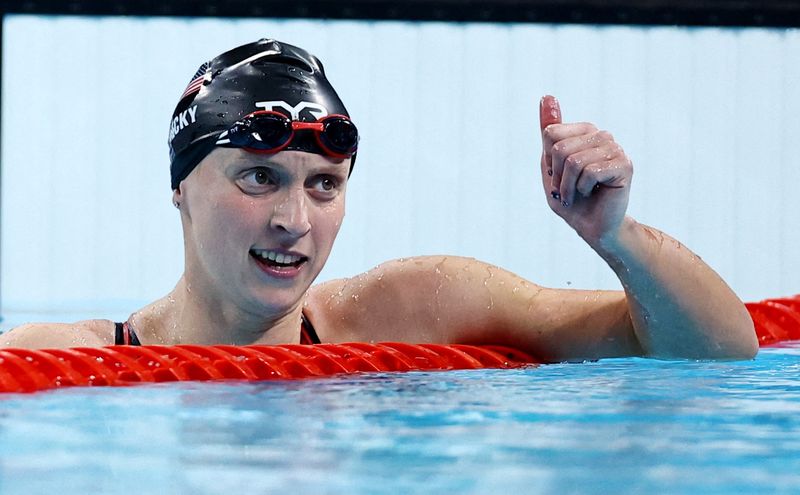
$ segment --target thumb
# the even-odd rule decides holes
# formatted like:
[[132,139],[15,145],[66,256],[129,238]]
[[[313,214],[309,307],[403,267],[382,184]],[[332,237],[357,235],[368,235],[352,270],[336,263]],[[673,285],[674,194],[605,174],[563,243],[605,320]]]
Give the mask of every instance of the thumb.
[[[551,181],[547,178],[553,176],[552,158],[548,148],[552,143],[546,143],[545,140],[544,130],[550,125],[555,124],[560,124],[562,120],[561,112],[559,104],[556,98],[550,95],[544,95],[540,101],[540,128],[542,132],[542,140],[543,150],[541,160],[541,171],[545,186],[546,192],[552,193],[555,189],[548,190],[551,186]],[[558,199],[555,195],[553,199]],[[556,188],[559,185],[555,184]]]
[[557,99],[553,96],[549,95],[544,95],[540,101],[540,128],[542,132],[548,126],[552,124],[557,124],[562,122],[561,110]]

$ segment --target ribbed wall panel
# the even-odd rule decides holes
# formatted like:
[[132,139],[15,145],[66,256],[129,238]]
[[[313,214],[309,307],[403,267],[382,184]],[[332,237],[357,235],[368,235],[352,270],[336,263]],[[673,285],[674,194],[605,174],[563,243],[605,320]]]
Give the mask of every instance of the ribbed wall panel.
[[347,218],[322,280],[356,274],[390,258],[441,253],[476,257],[510,269],[538,283],[558,287],[615,288],[620,286],[608,268],[546,205],[539,175],[538,99],[547,92],[559,96],[566,120],[588,120],[612,131],[633,158],[636,170],[629,214],[675,236],[707,260],[745,300],[800,292],[798,165],[794,146],[800,131],[800,34],[794,30],[658,28],[430,23],[36,17],[9,16],[3,26],[2,173],[2,311],[118,311],[120,316],[170,290],[183,269],[179,216],[170,203],[166,138],[169,118],[176,99],[200,62],[237,44],[268,36],[304,46],[320,57],[363,134],[358,163],[348,189]]

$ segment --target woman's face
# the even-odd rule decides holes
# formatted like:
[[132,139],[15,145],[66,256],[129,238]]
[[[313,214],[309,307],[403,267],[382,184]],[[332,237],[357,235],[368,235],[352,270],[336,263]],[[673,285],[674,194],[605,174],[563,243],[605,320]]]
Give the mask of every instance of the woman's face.
[[186,276],[193,290],[201,290],[210,297],[221,297],[254,314],[288,311],[299,302],[325,264],[344,216],[345,196],[350,160],[336,160],[320,155],[297,151],[285,151],[273,155],[252,153],[239,149],[218,148],[206,157],[179,186],[174,198],[180,202],[186,247]]

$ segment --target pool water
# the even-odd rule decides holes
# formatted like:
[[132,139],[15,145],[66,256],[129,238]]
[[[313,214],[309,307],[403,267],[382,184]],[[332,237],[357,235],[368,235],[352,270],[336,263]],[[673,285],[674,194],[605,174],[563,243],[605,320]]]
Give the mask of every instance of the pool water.
[[755,360],[742,362],[667,362],[639,359],[614,359],[591,363],[548,365],[527,369],[354,375],[312,380],[251,383],[179,383],[118,388],[81,388],[0,397],[0,494],[181,493],[405,494],[592,493],[798,493],[800,482],[800,343],[764,349]]

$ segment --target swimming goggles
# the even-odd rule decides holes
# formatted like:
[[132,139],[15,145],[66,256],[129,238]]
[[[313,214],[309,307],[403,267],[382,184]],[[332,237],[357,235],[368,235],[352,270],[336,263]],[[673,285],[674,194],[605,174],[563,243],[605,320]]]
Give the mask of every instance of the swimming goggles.
[[359,138],[357,128],[347,116],[335,114],[323,117],[314,122],[306,122],[294,121],[283,114],[272,111],[264,110],[251,113],[235,123],[231,128],[221,134],[216,142],[217,146],[243,148],[253,152],[276,153],[286,148],[291,142],[297,131],[308,130],[313,131],[318,145],[328,155],[335,158],[350,158],[356,153]]

